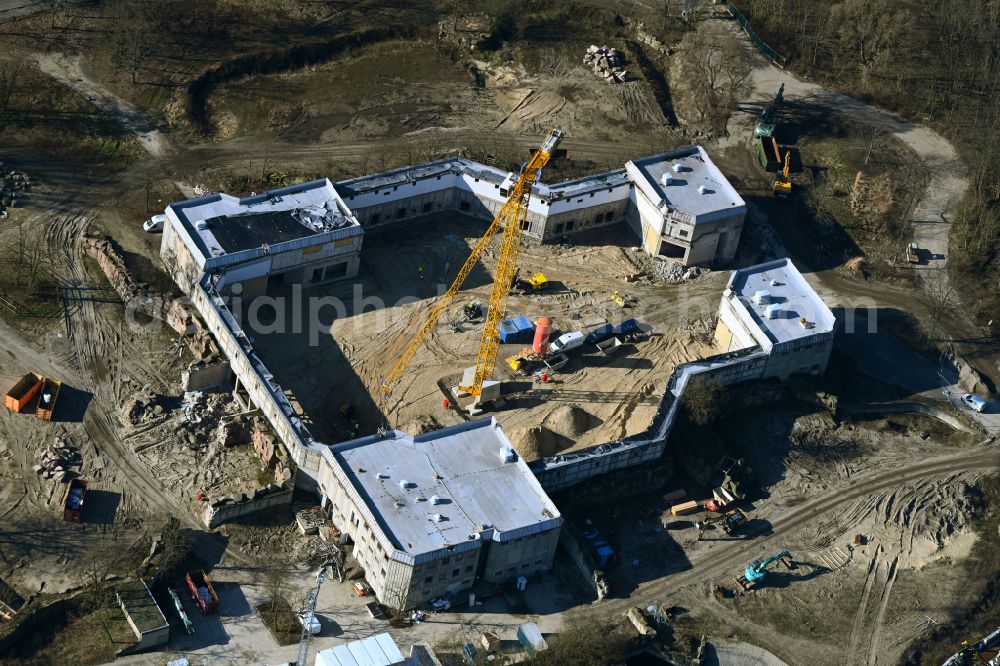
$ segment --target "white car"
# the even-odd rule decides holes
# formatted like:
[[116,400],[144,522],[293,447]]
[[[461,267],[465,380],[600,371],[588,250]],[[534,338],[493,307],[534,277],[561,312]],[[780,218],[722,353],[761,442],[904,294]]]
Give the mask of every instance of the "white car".
[[314,636],[321,631],[321,624],[314,613],[299,613],[298,618],[299,622],[308,630],[309,634]]
[[974,411],[981,413],[985,410],[987,404],[985,400],[973,394],[963,394],[961,397],[961,401],[968,407]]
[[149,233],[162,232],[167,219],[165,214],[159,214],[153,216],[143,223],[143,230]]

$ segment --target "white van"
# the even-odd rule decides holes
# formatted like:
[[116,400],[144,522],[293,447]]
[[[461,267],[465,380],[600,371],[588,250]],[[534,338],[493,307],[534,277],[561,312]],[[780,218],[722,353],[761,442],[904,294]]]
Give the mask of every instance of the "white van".
[[583,345],[585,340],[585,335],[581,332],[577,331],[568,333],[562,335],[550,345],[550,353],[562,353],[574,349]]

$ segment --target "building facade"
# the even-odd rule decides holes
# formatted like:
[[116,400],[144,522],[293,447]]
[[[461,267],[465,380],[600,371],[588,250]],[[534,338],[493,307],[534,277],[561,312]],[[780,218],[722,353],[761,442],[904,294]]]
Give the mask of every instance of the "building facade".
[[319,490],[331,519],[353,542],[353,555],[365,570],[366,578],[382,603],[394,608],[407,609],[436,598],[466,590],[477,582],[502,583],[550,570],[563,521],[560,514],[492,417],[416,436],[395,431],[330,447],[323,453],[327,463],[320,473]]
[[187,296],[205,273],[214,276],[216,289],[222,292],[239,283],[244,298],[265,294],[269,281],[310,286],[357,276],[364,231],[327,178],[274,190],[242,199],[219,193],[168,205],[161,244],[161,257]]
[[734,271],[723,294],[715,335],[716,345],[726,352],[758,347],[768,356],[762,376],[784,379],[794,374],[820,375],[824,373],[832,350],[836,323],[834,315],[789,259],[785,258]]

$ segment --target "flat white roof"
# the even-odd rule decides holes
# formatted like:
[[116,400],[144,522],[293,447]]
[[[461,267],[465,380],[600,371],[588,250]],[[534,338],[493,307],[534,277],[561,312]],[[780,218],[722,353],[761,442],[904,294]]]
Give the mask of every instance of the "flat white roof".
[[164,211],[176,230],[192,241],[198,254],[204,258],[219,257],[229,254],[288,242],[355,227],[356,233],[361,234],[360,226],[329,180],[324,178],[273,190],[241,199],[222,192],[171,204]]
[[[776,344],[823,333],[831,333],[835,327],[835,318],[825,303],[806,281],[790,259],[784,258],[734,271],[727,288],[771,342]],[[767,302],[755,303],[755,295],[759,292],[769,292]],[[777,304],[777,317],[773,319],[768,318],[768,307]],[[801,325],[800,318],[806,318],[807,328]]]
[[[691,146],[684,149],[632,160],[628,163],[634,167],[644,182],[640,184],[647,193],[652,192],[656,198],[660,199],[668,206],[697,217],[716,211],[746,206],[744,201],[713,162],[701,146]],[[664,175],[669,173],[674,182],[665,186],[662,181]],[[680,171],[675,170],[675,166],[680,166]]]
[[405,659],[389,633],[382,633],[363,639],[354,641],[318,652],[315,661],[315,666],[393,666],[405,664]]
[[[350,483],[396,549],[415,556],[466,543],[481,538],[504,541],[559,527],[562,521],[558,510],[545,493],[525,462],[517,454],[494,418],[478,420],[413,437],[398,431],[390,431],[385,437],[373,436],[330,447],[329,453],[336,461],[340,479]],[[501,449],[512,452],[514,458],[506,463],[501,456]]]

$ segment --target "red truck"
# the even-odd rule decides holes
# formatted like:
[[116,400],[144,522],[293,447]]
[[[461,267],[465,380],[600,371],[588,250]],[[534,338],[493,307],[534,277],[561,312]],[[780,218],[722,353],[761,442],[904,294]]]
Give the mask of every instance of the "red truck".
[[207,574],[202,570],[196,570],[186,573],[186,581],[190,591],[195,601],[203,614],[209,614],[213,613],[217,610],[219,602],[217,595],[211,582]]
[[84,504],[84,500],[87,490],[88,482],[82,479],[73,479],[68,483],[64,501],[64,521],[79,523],[82,521],[82,515]]

